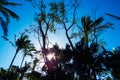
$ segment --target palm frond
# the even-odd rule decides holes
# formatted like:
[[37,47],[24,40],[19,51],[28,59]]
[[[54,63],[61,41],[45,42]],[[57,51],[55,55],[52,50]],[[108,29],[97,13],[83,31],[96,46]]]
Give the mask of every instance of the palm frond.
[[10,40],[6,37],[5,36],[1,36],[1,38],[2,38],[6,41],[8,41],[11,45],[15,47],[15,44]]
[[19,20],[19,16],[17,14],[10,10],[4,7],[3,6],[3,10],[9,14],[9,16],[10,16],[15,19],[18,20]]
[[29,53],[27,54],[25,54],[31,57],[32,58],[33,58],[33,54]]
[[93,22],[90,18],[90,16],[83,16],[81,19],[82,25],[84,28],[85,29],[89,31],[91,27],[91,25]]
[[35,49],[34,45],[32,45],[29,50],[30,51],[36,51],[36,47]]
[[[4,32],[4,36],[7,36],[8,30],[8,28],[7,28],[10,21],[10,17],[11,17],[17,20],[19,19],[19,16],[15,13],[9,9],[8,8],[7,6],[14,6],[21,5],[21,4],[10,2],[9,2],[6,0],[0,0],[0,12],[3,16],[4,17],[0,17],[0,23]],[[3,19],[5,16],[6,20]]]
[[17,6],[21,5],[21,4],[10,2],[4,0],[0,2],[2,3],[0,4],[7,6]]
[[8,26],[6,22],[0,17],[0,21],[4,34],[4,36],[7,36],[8,30],[7,26]]
[[111,23],[108,23],[101,25],[94,29],[99,30],[101,30],[99,31],[104,30],[108,28],[112,28],[113,29],[112,25],[114,24]]
[[4,16],[6,20],[6,22],[5,20],[6,24],[9,24],[10,20],[10,17],[8,12],[5,11],[7,10],[1,9],[1,12]]
[[84,15],[81,19],[82,25],[83,26],[85,26],[85,17]]
[[114,18],[118,20],[120,20],[120,17],[112,14],[106,13],[105,14]]
[[102,23],[104,19],[101,17],[99,18],[92,23],[91,26],[91,27],[96,26]]

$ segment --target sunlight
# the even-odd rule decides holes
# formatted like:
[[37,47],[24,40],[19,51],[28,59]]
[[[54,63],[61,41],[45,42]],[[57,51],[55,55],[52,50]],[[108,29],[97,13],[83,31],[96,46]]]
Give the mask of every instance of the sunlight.
[[53,53],[51,53],[47,55],[47,59],[50,61],[54,59],[55,59],[55,54]]
[[115,51],[115,47],[113,47],[112,50]]

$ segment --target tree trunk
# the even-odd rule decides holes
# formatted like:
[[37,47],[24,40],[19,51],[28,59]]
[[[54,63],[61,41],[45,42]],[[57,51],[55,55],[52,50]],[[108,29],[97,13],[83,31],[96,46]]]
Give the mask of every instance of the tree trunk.
[[74,51],[74,47],[71,40],[70,39],[69,35],[68,34],[67,29],[66,32],[66,36],[71,46],[73,51]]
[[88,31],[86,30],[84,31],[85,37],[85,47],[88,48]]
[[22,61],[20,67],[21,68],[24,60],[25,58],[25,54],[22,59]]
[[14,56],[8,69],[8,73],[6,74],[9,74],[9,72],[12,66],[17,54],[19,50],[19,48],[17,48],[17,49]]

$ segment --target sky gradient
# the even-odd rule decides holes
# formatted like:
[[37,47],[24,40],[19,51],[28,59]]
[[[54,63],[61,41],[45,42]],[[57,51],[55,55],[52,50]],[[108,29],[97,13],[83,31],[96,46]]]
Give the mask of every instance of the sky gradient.
[[[94,16],[94,14],[93,14],[96,8],[96,16],[99,17],[104,16],[106,21],[109,21],[114,23],[114,30],[110,29],[106,30],[106,32],[99,38],[103,38],[106,42],[107,43],[106,48],[110,50],[114,47],[120,46],[120,34],[119,36],[120,30],[120,21],[118,21],[110,17],[105,15],[104,13],[110,13],[115,15],[120,16],[120,0],[81,0],[81,4],[80,15],[82,16],[91,15],[89,16]],[[29,25],[34,24],[34,16],[35,10],[30,3],[26,2],[23,0],[9,0],[7,1],[14,2],[22,4],[22,6],[10,7],[8,8],[12,10],[20,16],[20,20],[18,21],[11,19],[11,21],[9,25],[9,29],[8,38],[13,41],[14,41],[14,34],[19,35],[19,32],[23,32],[24,30],[24,29],[28,28]],[[12,59],[15,52],[15,48],[10,44],[2,39],[1,37],[0,39],[0,67],[8,68],[9,65]],[[52,35],[51,34],[50,39],[53,43],[57,41],[60,46],[61,47],[67,43],[67,39],[64,37],[61,36],[65,34],[61,31],[56,34],[57,35]],[[19,65],[21,61],[21,58],[22,54],[18,54],[14,63],[14,64]],[[37,42],[33,40],[32,39],[33,44],[34,42],[36,46],[39,46]],[[2,36],[3,32],[1,28],[0,31],[0,36]],[[56,37],[59,36],[60,38]]]

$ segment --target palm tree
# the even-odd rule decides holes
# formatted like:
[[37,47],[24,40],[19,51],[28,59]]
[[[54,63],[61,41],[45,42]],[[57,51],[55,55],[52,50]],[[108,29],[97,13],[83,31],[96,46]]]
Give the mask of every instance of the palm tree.
[[20,38],[17,39],[15,43],[16,47],[16,51],[14,56],[9,67],[8,72],[8,74],[14,61],[18,52],[21,50],[24,50],[34,47],[30,45],[32,45],[30,41],[31,40],[29,40],[27,35],[22,34]]
[[[9,2],[6,0],[0,0],[0,13],[4,16],[0,16],[0,23],[4,32],[4,35],[7,36],[8,30],[8,28],[7,27],[10,21],[10,17],[11,17],[17,20],[19,19],[19,16],[15,13],[6,7],[9,6],[14,6],[21,5],[16,3],[10,2]],[[5,21],[4,19],[5,17]]]
[[84,36],[85,46],[88,47],[88,43],[90,38],[89,37],[91,34],[93,36],[93,40],[96,39],[96,44],[97,42],[97,38],[100,32],[101,34],[101,31],[106,30],[104,29],[109,28],[114,24],[110,23],[106,23],[102,24],[102,22],[105,20],[101,17],[97,18],[95,21],[91,20],[90,16],[83,16],[81,19],[82,26],[83,28],[83,32]]
[[85,16],[81,18],[82,25],[83,27],[83,31],[85,39],[85,43],[87,47],[88,45],[88,36],[89,32],[91,29],[91,25],[93,22],[90,18],[90,16],[85,17]]
[[34,56],[31,54],[31,51],[36,51],[36,50],[33,44],[31,44],[27,45],[23,50],[23,54],[24,52],[22,60],[20,67],[22,67],[23,62],[26,56],[28,55],[32,57]]

